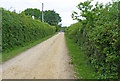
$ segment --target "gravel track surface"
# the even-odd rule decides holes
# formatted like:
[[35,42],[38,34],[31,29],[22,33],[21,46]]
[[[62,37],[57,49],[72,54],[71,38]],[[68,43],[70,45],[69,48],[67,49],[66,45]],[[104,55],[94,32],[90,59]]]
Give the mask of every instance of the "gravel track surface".
[[69,64],[70,59],[68,55],[68,52],[65,41],[64,34],[65,33],[61,32],[59,33],[47,40],[35,46],[24,52],[23,52],[15,57],[4,63],[0,65],[0,70],[2,67],[2,78],[5,79],[74,79],[74,72],[72,67],[73,66]]

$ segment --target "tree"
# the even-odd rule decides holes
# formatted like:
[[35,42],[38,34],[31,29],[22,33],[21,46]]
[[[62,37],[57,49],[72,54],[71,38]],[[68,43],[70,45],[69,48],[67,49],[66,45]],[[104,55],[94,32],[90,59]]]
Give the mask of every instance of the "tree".
[[47,10],[49,11],[45,11],[44,14],[44,21],[47,23],[51,25],[55,25],[53,26],[58,25],[59,22],[61,22],[61,18],[58,13],[57,13],[53,10]]
[[24,13],[26,15],[30,15],[31,17],[34,16],[36,18],[34,19],[38,19],[42,20],[42,12],[38,9],[34,8],[36,9],[28,8],[21,13]]
[[[61,22],[61,18],[58,13],[57,13],[53,10],[47,10],[49,11],[44,11],[44,22],[48,23],[49,24],[54,26],[58,25],[59,22]],[[40,19],[42,22],[42,12],[38,9],[27,8],[27,9],[22,12],[21,14],[30,15],[31,17],[34,16],[36,20],[37,19]]]
[[74,20],[78,20],[79,22],[86,23],[90,23],[91,25],[95,22],[92,21],[97,21],[95,20],[99,17],[100,13],[100,10],[103,9],[103,4],[101,3],[102,4],[98,4],[98,2],[96,3],[94,9],[92,4],[91,6],[91,2],[94,0],[88,0],[84,2],[80,2],[82,3],[78,4],[77,8],[80,10],[80,15],[76,12],[75,11],[72,13],[72,17]]

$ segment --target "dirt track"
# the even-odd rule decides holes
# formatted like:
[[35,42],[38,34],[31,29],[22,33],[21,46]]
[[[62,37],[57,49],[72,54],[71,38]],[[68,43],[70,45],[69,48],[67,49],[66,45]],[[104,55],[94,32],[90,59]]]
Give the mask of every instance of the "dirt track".
[[[20,54],[12,59],[8,61],[3,64],[2,65],[2,78],[5,79],[73,79],[74,77],[74,73],[71,65],[69,65],[69,60],[68,53],[65,42],[64,33],[58,33],[58,34],[47,40],[26,51]],[[1,68],[1,64],[0,66]]]

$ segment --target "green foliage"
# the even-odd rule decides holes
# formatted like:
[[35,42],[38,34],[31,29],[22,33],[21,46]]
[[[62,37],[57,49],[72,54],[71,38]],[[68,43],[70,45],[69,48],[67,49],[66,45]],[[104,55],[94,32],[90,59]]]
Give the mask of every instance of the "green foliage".
[[61,27],[61,25],[57,25],[55,26],[56,28],[56,32],[60,32],[62,29],[65,33],[65,31],[67,27],[65,26],[66,27]]
[[2,8],[0,8],[0,54],[2,51]]
[[56,28],[53,26],[48,25],[50,24],[44,23],[43,23],[39,20],[33,20],[30,16],[26,16],[21,14],[18,14],[14,12],[7,11],[3,9],[2,12],[2,40],[3,38],[2,45],[2,51],[5,52],[10,52],[8,51],[13,50],[13,48],[21,46],[25,46],[25,45],[30,43],[28,42],[33,42],[39,39],[41,39],[47,36],[55,33]]
[[54,26],[56,27],[56,32],[60,32],[61,26],[62,25],[58,25]]
[[65,32],[67,27],[65,26],[63,27],[61,27],[60,30],[63,30]]
[[45,11],[44,14],[44,21],[49,24],[55,26],[56,24],[57,26],[60,21],[61,23],[61,18],[58,13],[57,13],[53,10],[47,10],[49,11]]
[[[0,64],[4,62],[9,60],[10,59],[23,52],[37,45],[38,44],[39,44],[44,41],[48,39],[49,38],[51,38],[54,34],[47,36],[41,39],[37,39],[39,40],[28,42],[30,43],[23,46],[19,46],[18,48],[18,46],[14,48],[14,49],[9,52],[2,52],[2,57],[1,58],[3,59],[0,59]],[[2,61],[1,62],[1,60],[2,60]]]
[[[49,25],[53,25],[54,26],[58,25],[59,22],[61,22],[61,18],[58,13],[57,13],[53,10],[47,10],[49,11],[44,11],[44,22],[48,23]],[[29,8],[27,9],[21,13],[20,14],[30,15],[31,17],[34,16],[36,20],[37,19],[38,19],[42,21],[42,13],[39,9],[35,9]]]
[[42,12],[38,9],[27,8],[27,9],[22,12],[21,14],[30,15],[32,17],[33,15],[36,19],[40,19],[42,22]]
[[76,75],[78,79],[97,79],[97,77],[95,77],[95,73],[93,68],[92,68],[88,62],[88,59],[86,58],[87,56],[83,53],[81,47],[80,49],[78,45],[77,47],[77,45],[74,41],[67,37],[66,33],[65,35],[66,43],[68,48],[70,57],[71,57],[71,61],[69,63],[73,65],[74,65],[74,71],[76,71],[75,75]]
[[[82,2],[78,5],[78,9],[79,9],[81,13],[80,15],[76,12],[74,11],[72,15],[73,19],[79,21],[78,23],[74,24],[67,28],[67,34],[69,37],[69,38],[73,39],[75,43],[83,49],[85,55],[86,54],[87,56],[89,61],[95,68],[96,72],[96,76],[100,79],[116,79],[120,78],[119,76],[120,60],[120,42],[119,44],[120,38],[120,32],[119,34],[120,28],[118,24],[118,1],[106,4],[105,6],[101,3],[100,5],[97,1],[94,8],[91,4],[90,5],[91,1],[86,1],[84,2],[82,4]],[[81,17],[83,18],[80,18]]]

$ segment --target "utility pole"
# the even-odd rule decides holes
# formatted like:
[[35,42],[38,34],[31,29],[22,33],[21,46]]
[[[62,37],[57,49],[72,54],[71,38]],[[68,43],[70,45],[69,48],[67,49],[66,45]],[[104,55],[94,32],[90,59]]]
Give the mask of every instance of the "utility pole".
[[44,10],[43,10],[44,8],[44,4],[42,2],[42,21],[44,24]]

